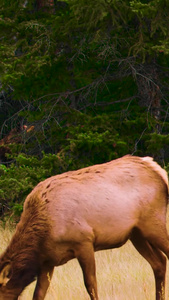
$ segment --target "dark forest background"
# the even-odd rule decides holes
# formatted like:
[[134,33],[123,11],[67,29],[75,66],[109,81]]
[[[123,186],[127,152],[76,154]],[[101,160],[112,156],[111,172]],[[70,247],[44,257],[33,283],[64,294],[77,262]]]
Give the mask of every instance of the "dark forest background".
[[1,0],[0,13],[0,129],[0,215],[12,214],[19,215],[22,210],[22,205],[26,196],[39,181],[56,174],[111,160],[129,154],[142,156],[149,155],[169,171],[169,20],[168,16],[169,2],[164,0],[145,1],[111,0],[69,0],[65,1],[49,0]]

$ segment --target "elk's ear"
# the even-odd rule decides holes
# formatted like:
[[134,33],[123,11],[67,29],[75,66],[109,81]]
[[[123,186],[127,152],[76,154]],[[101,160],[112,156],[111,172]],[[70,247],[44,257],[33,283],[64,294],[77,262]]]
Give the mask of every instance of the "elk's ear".
[[3,286],[5,286],[10,279],[11,271],[11,264],[9,263],[7,263],[0,272],[0,284]]

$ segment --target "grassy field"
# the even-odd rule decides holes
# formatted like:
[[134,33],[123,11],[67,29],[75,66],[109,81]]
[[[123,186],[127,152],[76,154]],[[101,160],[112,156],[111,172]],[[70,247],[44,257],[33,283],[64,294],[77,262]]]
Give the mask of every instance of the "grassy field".
[[[99,298],[102,300],[111,300],[109,299],[118,300],[151,300],[155,299],[155,294],[154,279],[152,271],[149,265],[137,252],[130,242],[127,242],[127,244],[118,249],[96,252],[97,279],[98,283]],[[84,286],[83,281],[82,273],[77,261],[73,260],[64,265],[56,268],[45,300],[78,300],[76,299],[84,300],[88,300],[89,298]],[[8,228],[3,229],[1,226],[0,231],[0,253],[4,250],[12,235],[12,230]],[[35,284],[34,282],[27,288],[19,299],[22,300],[31,300]],[[169,283],[168,281],[166,300],[169,296]],[[169,266],[167,272],[167,278],[169,275]]]

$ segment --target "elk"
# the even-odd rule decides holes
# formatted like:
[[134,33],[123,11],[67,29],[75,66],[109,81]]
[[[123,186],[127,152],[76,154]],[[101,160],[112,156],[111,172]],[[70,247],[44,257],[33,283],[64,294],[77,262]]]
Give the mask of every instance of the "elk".
[[154,273],[156,288],[156,300],[165,300],[165,283],[166,261],[169,256],[169,238],[166,227],[166,215],[168,199],[168,179],[167,174],[151,157],[138,157],[129,155],[106,163],[85,168],[75,171],[71,171],[51,177],[39,183],[26,198],[22,215],[12,239],[7,248],[0,258],[0,300],[16,300],[28,284],[37,279],[33,300],[44,300],[54,268],[76,257],[82,269],[85,285],[91,300],[98,300],[94,252],[99,250],[110,249],[122,246],[129,238],[138,251],[150,264]]

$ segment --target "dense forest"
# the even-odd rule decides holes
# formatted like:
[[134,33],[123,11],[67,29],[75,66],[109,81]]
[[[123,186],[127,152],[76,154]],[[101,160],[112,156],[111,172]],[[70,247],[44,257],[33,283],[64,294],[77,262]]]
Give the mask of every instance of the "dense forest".
[[150,155],[164,167],[169,173],[169,20],[168,16],[169,4],[167,0],[142,1],[116,0],[67,0],[63,1],[51,0],[1,0],[0,9],[0,114],[0,211],[1,215],[10,214],[19,215],[22,210],[22,205],[26,196],[38,182],[52,175],[111,160],[129,154],[142,156]]

